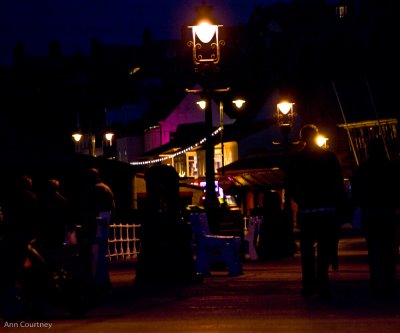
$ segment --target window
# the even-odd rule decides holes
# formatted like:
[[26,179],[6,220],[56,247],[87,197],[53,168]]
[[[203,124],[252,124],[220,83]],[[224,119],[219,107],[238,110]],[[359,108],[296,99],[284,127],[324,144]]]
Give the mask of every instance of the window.
[[196,177],[198,176],[197,163],[197,157],[195,153],[188,153],[187,156],[187,176],[192,177]]
[[336,16],[341,19],[344,18],[347,14],[347,6],[345,5],[341,5],[336,7]]

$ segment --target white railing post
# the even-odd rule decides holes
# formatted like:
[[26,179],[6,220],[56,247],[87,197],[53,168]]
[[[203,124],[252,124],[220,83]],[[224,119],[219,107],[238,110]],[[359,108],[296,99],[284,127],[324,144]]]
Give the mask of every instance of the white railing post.
[[[110,261],[120,261],[131,260],[136,259],[140,251],[140,238],[136,238],[136,230],[142,226],[139,224],[124,224],[120,223],[118,224],[114,223],[109,225],[109,232],[108,249],[107,256]],[[132,237],[129,236],[132,234]]]

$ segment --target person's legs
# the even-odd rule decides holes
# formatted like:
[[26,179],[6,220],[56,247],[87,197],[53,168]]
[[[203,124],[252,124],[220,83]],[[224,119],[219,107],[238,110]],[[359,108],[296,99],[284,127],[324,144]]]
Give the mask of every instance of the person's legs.
[[299,214],[298,220],[300,227],[300,249],[301,253],[302,275],[302,288],[303,286],[302,295],[304,297],[308,297],[315,293],[315,265],[314,232],[313,228],[312,223],[305,214]]
[[104,292],[108,292],[111,288],[111,282],[108,269],[107,255],[108,247],[108,226],[110,222],[110,218],[104,217],[100,217],[96,220],[97,224],[97,229],[95,242],[92,247],[92,266],[93,276],[97,287],[100,291]]
[[332,252],[335,247],[337,241],[336,228],[336,219],[334,214],[330,213],[322,213],[315,217],[316,221],[315,225],[317,230],[317,284],[318,292],[321,297],[325,297],[329,296],[329,266],[332,260]]

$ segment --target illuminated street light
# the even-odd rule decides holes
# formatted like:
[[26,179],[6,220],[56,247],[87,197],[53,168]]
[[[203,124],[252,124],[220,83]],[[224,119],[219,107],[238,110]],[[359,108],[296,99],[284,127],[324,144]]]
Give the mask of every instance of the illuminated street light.
[[114,142],[115,135],[114,133],[110,131],[106,131],[104,134],[103,149],[103,156],[107,158],[115,159],[116,157],[116,148]]
[[72,134],[72,137],[74,141],[75,145],[75,152],[79,153],[81,149],[79,148],[81,148],[81,144],[80,142],[83,136],[80,132],[76,132]]
[[218,64],[220,60],[220,46],[225,44],[224,40],[219,40],[219,27],[222,27],[222,25],[216,25],[212,24],[208,21],[203,21],[199,22],[196,26],[187,26],[192,29],[192,40],[188,42],[188,46],[192,47],[192,54],[194,65],[209,64]]
[[277,114],[278,124],[284,137],[284,147],[285,159],[287,159],[288,155],[289,141],[288,137],[292,126],[293,126],[293,120],[294,116],[293,107],[294,103],[289,102],[285,101],[283,101],[277,104]]
[[114,133],[108,132],[105,134],[105,139],[106,139],[108,143],[109,141],[109,145],[112,146],[112,140],[114,136]]
[[236,99],[231,102],[236,106],[237,109],[241,109],[246,102],[245,100],[241,99]]
[[[224,145],[224,140],[223,136],[224,134],[223,115],[223,105],[221,100],[220,105],[220,124],[221,130],[220,134],[221,138],[221,153],[222,175],[224,175],[225,164]],[[239,98],[232,100],[232,104],[239,110],[243,107],[246,102],[245,100]]]
[[83,135],[81,133],[77,132],[73,134],[72,135],[72,136],[75,142],[78,143],[79,143]]
[[218,65],[221,59],[220,48],[225,42],[219,39],[219,29],[223,25],[217,25],[212,22],[212,6],[203,4],[196,8],[197,14],[197,25],[188,26],[191,30],[191,40],[186,43],[192,49],[192,59],[194,67],[194,72],[201,74],[199,79],[203,80],[203,84],[204,90],[200,92],[186,89],[189,92],[200,93],[205,96],[207,103],[203,103],[205,114],[205,126],[206,130],[205,137],[205,162],[206,192],[205,209],[210,223],[210,227],[214,232],[217,223],[216,218],[216,210],[219,204],[215,189],[214,145],[213,140],[213,128],[211,102],[213,94],[220,91],[227,91],[230,89],[214,89],[210,75],[219,71]]
[[[283,136],[284,160],[284,171],[286,174],[289,160],[289,134],[293,125],[294,116],[293,103],[287,101],[283,101],[277,104],[277,114],[278,124],[280,128],[281,132]],[[286,182],[287,178],[285,174],[285,182],[284,186],[285,192],[284,199],[285,197],[285,209],[288,210],[290,209],[290,201],[287,195],[287,191],[286,190],[287,186]]]
[[293,115],[294,117],[293,107],[294,103],[286,102],[288,101],[284,101],[277,104],[277,109],[278,123],[281,129],[285,128],[285,130],[289,130],[290,132],[290,129],[293,124]]
[[[222,175],[224,175],[225,160],[224,143],[224,118],[223,120],[224,114],[224,108],[223,104],[222,99],[220,99],[219,106],[219,124],[220,134],[221,156],[221,165]],[[232,101],[232,105],[233,103],[237,109],[241,109],[246,102],[245,100],[241,99],[236,99]],[[207,106],[207,101],[203,99],[200,100],[196,102],[202,110],[205,110]],[[225,89],[219,89],[218,92],[226,92],[230,90],[229,88]]]
[[328,138],[327,138],[322,135],[318,135],[316,139],[316,141],[318,146],[326,149],[327,147],[327,142]]
[[207,105],[207,101],[205,100],[201,100],[197,102],[196,102],[202,110],[206,110],[205,109]]

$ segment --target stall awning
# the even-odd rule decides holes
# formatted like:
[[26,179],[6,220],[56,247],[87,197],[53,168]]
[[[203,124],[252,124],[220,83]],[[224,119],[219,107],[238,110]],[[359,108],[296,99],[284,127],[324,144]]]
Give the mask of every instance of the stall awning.
[[256,188],[262,187],[279,188],[283,188],[284,176],[283,168],[284,162],[284,154],[272,154],[274,155],[257,156],[241,159],[224,167],[224,175],[231,177],[237,186],[244,186]]
[[279,188],[283,187],[283,178],[284,178],[282,170],[278,169],[274,170],[258,170],[230,176],[234,179],[235,184],[242,186],[257,187]]

